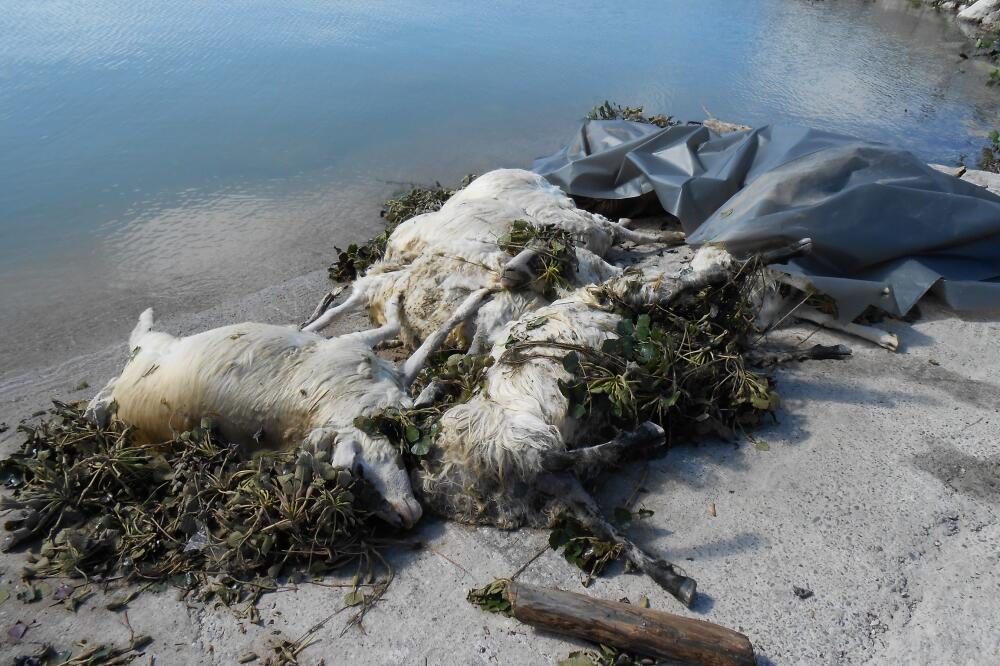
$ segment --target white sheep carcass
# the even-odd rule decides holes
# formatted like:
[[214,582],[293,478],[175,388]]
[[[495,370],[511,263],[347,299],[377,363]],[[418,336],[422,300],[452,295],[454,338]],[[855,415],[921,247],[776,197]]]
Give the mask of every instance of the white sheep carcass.
[[[471,291],[499,283],[511,258],[496,243],[518,219],[540,228],[549,226],[568,231],[577,243],[577,261],[571,281],[575,287],[602,281],[622,271],[603,260],[613,245],[621,242],[678,244],[684,237],[679,232],[641,233],[575,207],[570,197],[535,173],[516,169],[501,169],[484,174],[449,199],[440,210],[415,217],[400,224],[389,237],[384,258],[369,268],[366,275],[354,282],[351,295],[341,304],[316,314],[303,330],[318,332],[346,312],[366,308],[375,326],[385,326],[384,309],[389,302],[402,301],[402,312],[397,331],[405,345],[412,348],[439,326],[444,317]],[[454,338],[457,347],[488,349],[505,323],[550,301],[529,289],[498,294]]]
[[[837,331],[871,342],[895,353],[899,346],[898,337],[892,333],[873,326],[851,322],[842,322],[836,316],[807,305],[810,296],[818,293],[807,277],[787,273],[771,268],[765,268],[763,281],[757,285],[755,296],[758,302],[757,328],[764,332],[779,326],[790,318],[811,322],[821,327]],[[717,245],[706,245],[701,247],[692,259],[691,268],[695,271],[702,271],[714,266],[734,267],[736,260],[724,247]]]
[[[464,522],[495,524],[509,528],[525,523],[549,523],[556,512],[568,513],[600,536],[622,543],[628,559],[687,605],[694,599],[695,583],[669,563],[646,554],[603,518],[596,504],[579,483],[578,475],[605,471],[627,453],[663,445],[663,430],[651,422],[605,443],[593,443],[594,424],[572,416],[570,400],[561,388],[574,377],[563,365],[568,348],[601,350],[604,341],[617,337],[621,317],[606,301],[610,293],[618,302],[644,307],[665,307],[685,295],[732,278],[738,265],[712,248],[676,280],[659,275],[624,275],[599,286],[583,288],[506,326],[503,336],[531,348],[530,354],[514,354],[504,341],[495,345],[491,352],[493,361],[478,392],[467,402],[447,408],[440,421],[440,431],[431,455],[413,475],[419,496],[438,513]],[[842,357],[846,349],[817,347],[788,357],[796,359]],[[768,255],[771,260],[808,250],[808,240]]]
[[[100,425],[113,416],[132,427],[138,440],[154,445],[169,441],[177,433],[201,427],[203,419],[208,419],[226,441],[251,448],[302,449],[318,459],[360,473],[386,502],[378,514],[391,523],[410,528],[422,514],[397,448],[385,437],[374,437],[354,427],[354,418],[391,407],[400,408],[411,404],[406,390],[428,358],[452,329],[473,313],[491,292],[485,289],[472,293],[405,363],[401,369],[374,353],[372,346],[386,337],[378,330],[330,338],[281,326],[256,323],[229,325],[181,338],[153,330],[153,310],[145,310],[129,339],[131,355],[121,374],[109,382],[88,406],[87,416]],[[390,320],[399,315],[391,308]]]

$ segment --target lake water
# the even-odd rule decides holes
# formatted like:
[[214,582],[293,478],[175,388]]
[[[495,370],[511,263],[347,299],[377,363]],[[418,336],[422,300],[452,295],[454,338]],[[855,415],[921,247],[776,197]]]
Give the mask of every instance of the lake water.
[[463,174],[503,166],[524,166],[566,141],[588,109],[606,98],[687,119],[704,118],[706,109],[723,119],[747,123],[798,122],[902,144],[929,160],[953,163],[963,154],[976,155],[987,130],[1000,125],[999,91],[985,87],[986,66],[958,58],[967,40],[951,19],[903,2],[768,0],[679,0],[672,2],[530,2],[340,3],[309,0],[214,2],[0,0],[0,339],[0,366],[9,371],[88,350],[125,334],[141,309],[152,304],[163,314],[193,310],[328,265],[336,245],[374,235],[381,201],[405,182],[455,182]]

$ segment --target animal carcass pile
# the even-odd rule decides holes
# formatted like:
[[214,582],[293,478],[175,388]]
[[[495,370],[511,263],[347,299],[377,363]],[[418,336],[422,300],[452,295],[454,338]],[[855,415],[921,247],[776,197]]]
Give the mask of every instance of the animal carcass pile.
[[[696,583],[676,566],[639,548],[603,513],[586,488],[622,461],[661,454],[674,442],[705,436],[731,437],[755,426],[779,404],[775,387],[763,369],[780,361],[844,357],[847,349],[823,347],[783,352],[758,348],[760,334],[807,299],[798,282],[766,266],[811,251],[808,238],[739,258],[716,246],[703,246],[679,272],[663,263],[664,248],[684,242],[678,231],[638,231],[578,208],[561,191],[530,171],[498,170],[481,176],[450,196],[411,196],[423,212],[408,219],[396,208],[396,226],[376,243],[341,254],[337,277],[357,276],[346,299],[325,298],[304,326],[239,323],[180,338],[156,330],[151,311],[144,312],[131,335],[125,368],[85,408],[58,404],[47,421],[24,428],[26,445],[2,465],[19,519],[9,522],[5,548],[40,538],[43,543],[31,575],[118,575],[157,581],[185,574],[187,583],[228,602],[255,600],[273,578],[302,571],[317,575],[351,562],[377,569],[380,547],[431,512],[449,519],[505,527],[556,525],[606,546],[602,558],[621,555],[687,605],[696,597]],[[328,338],[319,332],[347,311],[367,310],[370,329]],[[381,351],[391,344],[405,351],[405,359],[394,363]],[[624,268],[623,256],[645,258]],[[377,594],[360,595],[365,608]]]

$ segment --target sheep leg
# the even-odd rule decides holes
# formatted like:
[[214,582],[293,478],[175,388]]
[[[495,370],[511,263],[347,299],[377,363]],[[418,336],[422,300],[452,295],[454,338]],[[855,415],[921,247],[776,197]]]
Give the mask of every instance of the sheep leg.
[[[327,309],[319,316],[302,326],[301,330],[308,332],[317,332],[328,326],[341,316],[346,313],[356,310],[366,305],[368,300],[367,293],[360,282],[355,284],[350,296],[344,302],[337,306]],[[328,294],[321,303],[326,302],[327,306],[333,299],[327,300]]]
[[326,295],[317,307],[312,319],[300,327],[302,331],[317,332],[328,326],[343,314],[368,306],[377,289],[387,282],[393,282],[399,279],[406,268],[394,271],[365,276],[354,283],[351,294],[344,302],[335,307],[329,308],[329,306],[336,297],[332,291]]
[[612,223],[614,230],[615,244],[625,241],[637,244],[664,244],[668,246],[683,245],[686,241],[686,234],[682,231],[643,232],[630,229],[620,223]]
[[755,367],[769,367],[792,362],[799,362],[809,360],[838,360],[843,359],[851,355],[851,350],[843,345],[834,345],[830,346],[820,345],[815,345],[807,349],[786,351],[770,351],[759,349],[750,351],[745,354],[745,358],[748,364]]
[[542,458],[542,468],[551,472],[570,470],[577,474],[587,474],[603,470],[621,461],[628,453],[645,450],[650,451],[663,445],[665,441],[664,430],[659,426],[651,422],[646,422],[633,432],[619,433],[614,439],[601,444],[569,450],[544,452]]
[[811,252],[813,243],[811,238],[802,238],[804,239],[758,253],[758,257],[764,265],[783,262],[793,258],[807,254]]
[[[639,289],[628,289],[617,296],[627,304],[634,307],[670,304],[685,294],[700,290],[705,287],[724,282],[732,276],[732,269],[721,264],[718,264],[704,270],[689,270],[675,280],[664,280],[657,283],[644,285]],[[783,261],[809,252],[812,247],[812,239],[807,238],[759,254],[758,256],[764,264]],[[626,281],[618,286],[628,288]]]
[[565,474],[550,474],[539,476],[538,486],[555,498],[555,506],[564,510],[571,517],[595,534],[598,538],[615,542],[622,545],[628,560],[686,606],[690,607],[696,595],[696,581],[688,576],[678,567],[662,559],[655,558],[641,549],[605,519],[595,501],[575,477]]
[[439,380],[435,379],[430,382],[420,393],[414,401],[413,406],[418,409],[432,406],[447,388],[447,384]]
[[428,337],[424,341],[404,363],[401,373],[401,383],[404,389],[409,387],[426,364],[430,356],[444,343],[451,331],[474,315],[487,297],[497,290],[489,287],[480,289],[469,294],[448,320]]
[[381,326],[370,330],[348,334],[343,336],[361,340],[372,347],[381,342],[387,341],[397,336],[401,332],[402,300],[402,294],[395,294],[385,309],[386,322]]
[[113,411],[112,406],[114,402],[112,398],[113,390],[118,378],[117,377],[110,380],[89,402],[84,414],[85,418],[99,428],[107,427]]
[[332,304],[343,292],[347,286],[342,286],[328,292],[321,300],[307,320],[299,325],[299,329],[303,329],[317,320],[330,308]]
[[803,306],[793,311],[793,316],[816,324],[822,327],[843,332],[848,334],[871,342],[894,352],[898,349],[899,341],[896,335],[875,327],[848,322],[841,322],[833,316],[808,307]]

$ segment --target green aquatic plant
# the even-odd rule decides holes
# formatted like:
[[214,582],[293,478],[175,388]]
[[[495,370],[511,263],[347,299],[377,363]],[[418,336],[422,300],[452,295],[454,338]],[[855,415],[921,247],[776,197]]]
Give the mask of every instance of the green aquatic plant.
[[644,115],[644,107],[640,106],[635,107],[623,106],[605,100],[603,104],[597,105],[587,114],[587,118],[593,120],[609,120],[620,119],[654,125],[664,128],[680,124],[673,117],[661,114],[649,116]]
[[[720,285],[707,287],[666,306],[653,305],[636,310],[624,303],[615,303],[611,293],[604,294],[608,306],[624,315],[617,326],[616,337],[606,340],[600,349],[547,341],[509,340],[503,360],[513,364],[541,356],[552,358],[553,352],[562,354],[562,366],[573,377],[561,383],[562,392],[570,401],[570,417],[586,421],[594,439],[613,437],[617,432],[631,430],[646,420],[663,426],[669,442],[713,434],[731,438],[735,432],[750,429],[778,407],[779,399],[769,378],[748,368],[744,356],[753,328],[755,310],[747,295],[754,277],[740,274]],[[741,272],[757,270],[749,263]]]
[[198,589],[204,598],[217,598],[227,605],[245,602],[252,606],[262,591],[274,588],[274,579],[287,568],[318,575],[349,565],[369,574],[382,561],[372,508],[377,496],[362,480],[304,453],[266,451],[247,456],[238,448],[218,439],[207,422],[197,431],[180,433],[174,440],[155,447],[133,443],[131,430],[116,422],[104,429],[93,425],[76,406],[56,402],[45,421],[19,427],[26,439],[18,451],[0,463],[0,474],[11,494],[3,499],[3,508],[20,510],[20,515],[6,522],[5,551],[22,543],[41,542],[25,573],[27,578],[62,576],[109,579],[119,577],[147,583],[162,581]]
[[567,516],[563,516],[558,519],[549,536],[549,545],[552,550],[561,551],[566,561],[583,571],[585,576],[582,582],[585,587],[589,585],[593,578],[599,576],[609,564],[619,559],[625,551],[622,544],[602,539],[593,534],[577,521]]
[[354,419],[354,425],[369,435],[386,437],[398,447],[404,459],[411,468],[429,453],[440,430],[439,420],[448,407],[467,402],[481,386],[486,372],[493,363],[493,358],[487,354],[481,355],[469,355],[451,351],[441,351],[431,356],[427,366],[418,375],[411,388],[416,394],[433,383],[435,397],[430,405],[413,408],[390,408]]
[[368,241],[360,244],[352,243],[345,250],[335,246],[339,258],[327,269],[331,279],[338,282],[348,282],[354,280],[370,266],[384,256],[389,237],[399,224],[418,215],[439,210],[448,199],[457,191],[467,186],[475,179],[475,175],[467,175],[462,181],[459,187],[452,189],[444,188],[438,183],[433,187],[414,187],[397,197],[388,199],[383,206],[380,215],[385,220],[386,226],[382,232]]
[[511,579],[496,579],[481,588],[470,589],[467,594],[467,601],[484,611],[503,615],[509,617],[513,616],[512,607],[507,595],[508,585]]
[[533,282],[539,291],[551,299],[556,295],[557,290],[570,287],[577,263],[574,239],[569,231],[550,225],[535,226],[524,220],[514,220],[507,232],[497,240],[498,247],[512,257],[527,249],[532,249],[538,254],[532,263],[532,274],[536,276]]
[[980,169],[996,173],[1000,173],[1000,132],[993,130],[989,135],[990,143],[982,149],[978,165]]

